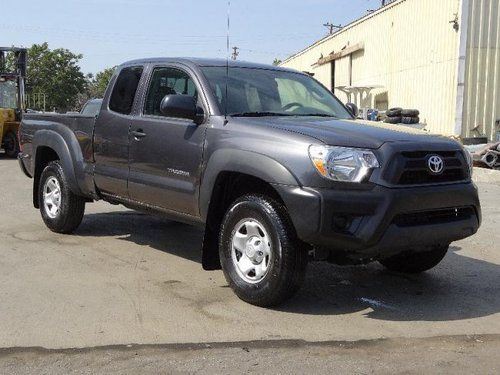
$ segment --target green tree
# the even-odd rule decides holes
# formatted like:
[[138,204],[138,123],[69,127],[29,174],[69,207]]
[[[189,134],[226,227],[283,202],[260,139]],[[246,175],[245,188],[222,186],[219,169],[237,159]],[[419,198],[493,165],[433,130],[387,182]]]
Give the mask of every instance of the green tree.
[[283,61],[277,58],[275,58],[273,62],[273,65],[276,66],[280,65],[282,62]]
[[78,96],[86,90],[87,81],[78,64],[83,56],[62,48],[51,50],[46,42],[42,44],[35,44],[28,49],[27,79],[27,94],[37,94],[42,93],[46,95],[46,108],[51,110],[55,108],[58,111],[65,111],[77,109],[78,103]]
[[100,72],[99,72],[94,76],[90,77],[89,88],[88,92],[91,98],[101,98],[103,97],[110,80],[114,73],[116,66],[111,68],[107,68]]

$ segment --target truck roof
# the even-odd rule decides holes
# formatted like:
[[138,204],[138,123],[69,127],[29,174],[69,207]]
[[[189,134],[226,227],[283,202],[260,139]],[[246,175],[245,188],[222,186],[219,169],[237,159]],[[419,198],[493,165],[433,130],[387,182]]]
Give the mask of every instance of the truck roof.
[[189,66],[202,67],[214,66],[223,67],[228,63],[230,67],[254,68],[257,69],[269,69],[283,71],[294,71],[296,70],[267,64],[263,64],[244,61],[239,61],[229,60],[229,63],[226,59],[218,58],[211,58],[169,57],[159,57],[157,58],[152,58],[138,59],[125,62],[121,66],[126,66],[142,64],[157,63],[181,63]]

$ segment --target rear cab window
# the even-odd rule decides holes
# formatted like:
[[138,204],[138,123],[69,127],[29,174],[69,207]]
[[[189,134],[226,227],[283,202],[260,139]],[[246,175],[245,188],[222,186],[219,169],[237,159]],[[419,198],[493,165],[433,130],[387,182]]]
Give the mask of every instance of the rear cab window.
[[111,111],[126,115],[131,113],[135,97],[142,74],[144,69],[143,66],[136,66],[132,67],[127,67],[122,69],[117,78],[112,92],[109,104],[109,108]]
[[100,110],[102,104],[102,100],[93,100],[91,101],[86,103],[81,112],[82,116],[89,117],[93,117],[97,116]]

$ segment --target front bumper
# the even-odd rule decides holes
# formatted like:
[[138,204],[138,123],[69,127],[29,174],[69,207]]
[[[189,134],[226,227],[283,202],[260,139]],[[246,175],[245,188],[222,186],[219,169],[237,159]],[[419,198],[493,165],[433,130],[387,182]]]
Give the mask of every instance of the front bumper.
[[304,188],[280,185],[275,185],[285,204],[293,222],[299,238],[305,242],[315,246],[348,253],[358,259],[374,259],[392,255],[407,250],[447,244],[473,235],[479,228],[481,221],[481,210],[476,186],[472,183],[406,188],[391,188],[375,185],[369,190],[360,190]]

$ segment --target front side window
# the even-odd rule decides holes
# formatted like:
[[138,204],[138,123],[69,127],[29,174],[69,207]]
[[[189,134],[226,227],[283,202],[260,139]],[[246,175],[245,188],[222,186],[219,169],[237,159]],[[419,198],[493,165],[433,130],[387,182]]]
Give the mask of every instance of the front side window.
[[346,119],[353,118],[344,106],[334,95],[315,80],[306,75],[289,71],[252,68],[231,67],[228,74],[226,67],[203,67],[202,69],[220,106],[221,112],[233,116],[259,116],[264,115],[287,116],[311,116],[332,117]]
[[144,111],[144,115],[161,116],[160,105],[163,99],[167,95],[186,95],[192,97],[195,102],[197,101],[198,97],[196,87],[191,77],[185,72],[179,69],[166,67],[159,67],[153,71],[145,102]]
[[127,115],[131,113],[135,96],[143,70],[142,66],[138,67],[130,67],[122,69],[116,81],[111,95],[109,107],[112,111]]

